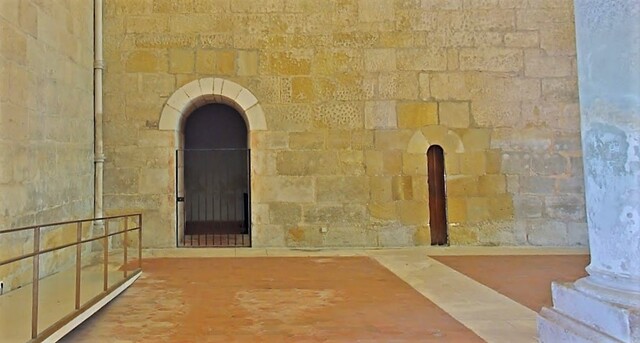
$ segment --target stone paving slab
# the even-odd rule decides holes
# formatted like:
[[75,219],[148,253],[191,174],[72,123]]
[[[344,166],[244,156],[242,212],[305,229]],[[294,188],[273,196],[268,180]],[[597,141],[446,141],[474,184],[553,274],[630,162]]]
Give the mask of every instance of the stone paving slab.
[[504,256],[429,256],[432,258],[461,273],[498,292],[537,312],[544,306],[548,307],[552,305],[551,296],[551,282],[555,281],[562,282],[572,282],[587,275],[585,269],[589,262],[589,255],[523,255],[517,256],[508,255]]

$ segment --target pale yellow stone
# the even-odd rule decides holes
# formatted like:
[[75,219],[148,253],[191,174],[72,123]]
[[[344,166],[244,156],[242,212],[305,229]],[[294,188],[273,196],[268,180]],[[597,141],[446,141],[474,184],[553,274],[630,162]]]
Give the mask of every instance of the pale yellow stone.
[[506,192],[506,177],[503,175],[481,175],[478,180],[478,189],[479,195],[484,196],[488,196],[498,194],[502,194]]
[[451,128],[468,128],[470,125],[470,112],[469,103],[465,102],[439,102],[439,124]]
[[379,151],[365,151],[365,157],[366,175],[383,175],[383,153]]
[[371,190],[371,201],[378,203],[385,203],[390,202],[394,200],[392,194],[392,177],[388,176],[377,176],[371,178],[370,184]]
[[413,200],[413,178],[409,176],[393,176],[392,179],[392,194],[393,200]]
[[413,176],[425,176],[427,172],[427,161],[425,153],[404,153],[402,158],[403,164],[403,174]]
[[408,102],[410,103],[401,102],[397,104],[398,128],[420,128],[425,126],[438,124],[438,104],[430,102]]
[[395,101],[369,101],[365,103],[365,129],[384,129],[397,127],[396,105]]
[[383,155],[383,173],[386,175],[400,175],[402,171],[402,153],[395,151],[384,151],[382,157]]
[[266,73],[280,75],[306,75],[310,74],[311,68],[311,58],[305,54],[300,54],[289,52],[273,52],[260,57],[261,60],[265,58],[264,70]]
[[366,202],[369,196],[369,183],[367,177],[346,177],[335,176],[331,177],[318,177],[316,181],[317,195],[317,202],[336,202],[343,203]]
[[506,33],[504,37],[505,45],[509,47],[532,48],[536,48],[540,46],[540,42],[539,33],[536,31],[519,31],[513,32]]
[[378,150],[400,150],[404,151],[407,147],[410,140],[413,135],[413,130],[375,130],[375,148]]
[[293,77],[292,80],[292,99],[296,102],[302,102],[313,101],[316,97],[313,79],[309,77]]
[[393,0],[358,0],[358,19],[363,22],[391,21],[395,18],[395,13],[394,9]]
[[173,73],[191,73],[194,71],[195,61],[195,55],[193,50],[181,49],[170,49],[169,52],[169,71]]
[[455,197],[451,196],[446,199],[447,205],[447,217],[450,223],[462,223],[466,222],[467,218],[467,208],[466,199],[460,195]]
[[350,131],[346,130],[331,130],[326,132],[326,149],[348,149],[351,147],[352,139],[352,135]]
[[377,202],[373,202],[369,204],[369,211],[371,216],[376,219],[389,220],[397,220],[396,202],[383,202],[385,203]]
[[277,171],[279,175],[337,175],[340,168],[339,164],[336,163],[337,155],[335,151],[284,151],[277,154]]
[[302,218],[302,214],[301,205],[293,203],[271,203],[269,206],[269,224],[297,224],[301,222]]
[[507,48],[465,48],[460,50],[460,70],[466,70],[504,72],[517,72],[522,70],[524,65],[523,60],[523,53],[521,49]]
[[324,148],[325,142],[325,136],[323,132],[319,132],[294,132],[289,135],[289,147],[292,149],[320,149]]
[[451,245],[474,245],[478,243],[478,231],[477,227],[464,225],[459,227],[449,228],[449,241]]
[[397,58],[398,62],[397,63],[399,70],[434,71],[447,70],[448,58],[446,49],[442,48],[421,48],[419,49],[398,49]]
[[240,76],[252,76],[258,74],[258,55],[257,51],[253,50],[239,50],[237,58],[237,74]]
[[418,98],[420,86],[417,73],[412,71],[399,71],[397,72],[388,72],[380,73],[378,80],[378,86],[379,96],[383,99],[391,99],[414,100]]
[[490,148],[491,142],[491,129],[466,129],[461,133],[462,142],[466,151],[484,151]]
[[235,52],[231,50],[224,50],[220,51],[216,50],[198,50],[196,54],[196,63],[195,67],[196,72],[207,74],[228,75],[235,72]]
[[486,170],[486,154],[483,152],[467,152],[460,155],[460,163],[461,173],[467,175],[481,175],[485,174]]
[[397,209],[401,222],[406,225],[427,225],[429,217],[428,206],[428,202],[418,201],[413,201],[410,200],[406,201],[397,201]]
[[570,56],[551,56],[541,50],[532,50],[534,49],[525,51],[524,57],[525,63],[525,75],[528,77],[564,77],[576,74],[574,63],[573,62],[576,57]]
[[256,176],[252,178],[252,196],[254,201],[259,202],[279,202],[302,203],[310,203],[315,201],[314,181],[312,177],[278,176]]
[[128,55],[126,66],[126,70],[129,72],[156,72],[166,70],[167,66],[167,59],[153,52],[147,51],[135,51]]
[[364,60],[365,70],[369,72],[390,71],[396,70],[396,49],[366,49],[364,53]]

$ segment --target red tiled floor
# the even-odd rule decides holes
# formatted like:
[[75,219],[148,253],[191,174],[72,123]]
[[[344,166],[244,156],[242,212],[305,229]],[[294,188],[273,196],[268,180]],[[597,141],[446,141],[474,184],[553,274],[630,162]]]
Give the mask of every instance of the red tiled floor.
[[537,312],[544,306],[551,306],[551,281],[570,282],[587,275],[584,268],[589,264],[589,255],[519,255],[501,256],[431,256],[430,257],[487,286],[525,306]]
[[65,338],[66,342],[330,342],[482,342],[480,338],[374,260],[366,257],[262,258],[182,258],[145,260],[143,266],[144,274],[131,288]]

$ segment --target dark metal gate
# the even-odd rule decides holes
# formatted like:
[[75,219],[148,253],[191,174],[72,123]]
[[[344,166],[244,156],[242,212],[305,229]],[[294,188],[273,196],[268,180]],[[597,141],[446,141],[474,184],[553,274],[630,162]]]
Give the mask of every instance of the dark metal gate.
[[177,169],[176,174],[179,180],[182,175],[184,182],[177,182],[178,189],[177,196],[177,210],[182,210],[183,230],[178,229],[183,235],[182,239],[177,240],[184,246],[201,247],[205,246],[230,247],[251,247],[250,230],[250,182],[249,178],[250,160],[250,151],[246,149],[187,149],[177,151]]

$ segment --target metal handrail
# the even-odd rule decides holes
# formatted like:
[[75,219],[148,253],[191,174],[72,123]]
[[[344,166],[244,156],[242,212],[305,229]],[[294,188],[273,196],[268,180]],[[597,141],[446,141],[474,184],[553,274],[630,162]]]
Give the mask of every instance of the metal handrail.
[[[110,216],[105,217],[66,221],[40,225],[36,225],[6,230],[0,230],[0,235],[29,230],[33,230],[33,252],[0,261],[0,266],[31,258],[33,259],[32,298],[31,325],[31,342],[40,342],[77,317],[92,305],[96,303],[120,286],[141,272],[142,250],[142,213]],[[62,249],[68,248],[76,245],[75,276],[75,304],[74,311],[43,331],[39,336],[38,334],[39,294],[40,268],[39,263],[40,255]],[[82,258],[81,244],[102,240],[104,244],[103,269],[103,292],[89,300],[85,305],[81,306],[80,302]],[[109,237],[123,234],[123,255],[124,279],[109,287],[108,276],[109,246]],[[40,244],[41,229],[45,228],[70,224],[76,224],[76,241],[51,248],[41,249]],[[138,268],[129,274],[127,266],[128,261],[128,233],[138,230]],[[105,227],[104,233],[99,236],[82,239],[82,224],[89,222],[104,222]],[[124,229],[116,232],[109,233],[109,220],[124,218]],[[137,218],[138,225],[132,229],[128,227],[130,218]]]

